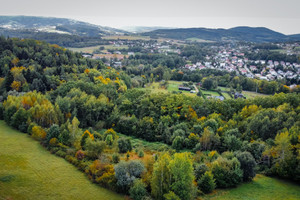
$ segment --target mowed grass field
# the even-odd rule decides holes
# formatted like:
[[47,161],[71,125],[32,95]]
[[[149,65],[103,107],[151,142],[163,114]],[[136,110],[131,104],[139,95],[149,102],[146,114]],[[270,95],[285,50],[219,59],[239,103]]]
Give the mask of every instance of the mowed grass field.
[[120,35],[114,35],[110,36],[106,36],[102,37],[102,39],[111,40],[150,40],[150,37],[148,36],[128,36],[122,35],[124,36]]
[[275,178],[268,177],[261,175],[257,175],[252,182],[242,184],[236,188],[230,189],[216,190],[211,194],[200,197],[198,199],[207,200],[300,200],[300,186],[293,183]]
[[117,46],[111,45],[99,45],[95,46],[88,47],[78,48],[67,48],[70,50],[75,52],[79,52],[88,53],[92,54],[94,50],[96,50],[100,48],[101,47],[102,47],[106,48],[102,51],[106,52],[106,49],[111,49],[115,50],[124,49],[128,49],[128,46],[126,45]]
[[124,197],[115,193],[100,187],[90,182],[86,176],[72,165],[63,159],[51,154],[40,145],[39,142],[35,141],[27,135],[14,130],[6,125],[4,121],[0,121],[0,199],[27,200],[45,200],[49,199],[58,200],[63,199],[70,200],[94,199],[105,200],[119,200],[124,199]]

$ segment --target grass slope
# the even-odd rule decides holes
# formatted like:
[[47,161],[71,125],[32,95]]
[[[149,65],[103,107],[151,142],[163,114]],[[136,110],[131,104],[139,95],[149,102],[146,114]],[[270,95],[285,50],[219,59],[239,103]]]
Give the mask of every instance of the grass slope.
[[252,182],[243,184],[233,189],[229,189],[217,190],[213,193],[205,196],[199,199],[206,200],[234,200],[232,199],[239,200],[283,200],[281,199],[290,200],[295,200],[300,199],[300,186],[286,181],[261,175],[257,175]]
[[21,200],[28,199],[32,200],[37,199],[88,199],[111,200],[116,200],[123,199],[122,196],[91,183],[85,175],[63,159],[51,154],[46,150],[36,141],[24,134],[10,128],[2,121],[0,121],[0,199],[23,199]]

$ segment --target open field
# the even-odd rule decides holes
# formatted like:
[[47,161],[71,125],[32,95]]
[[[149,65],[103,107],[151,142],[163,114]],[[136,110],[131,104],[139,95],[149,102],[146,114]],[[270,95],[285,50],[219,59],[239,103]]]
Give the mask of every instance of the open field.
[[295,200],[300,199],[300,186],[293,183],[275,178],[268,177],[261,175],[257,175],[252,182],[243,184],[236,188],[230,189],[220,189],[215,191],[211,194],[203,196],[198,199],[207,200],[234,200],[232,199],[239,200],[280,200],[284,199],[289,200]]
[[226,100],[227,99],[231,99],[230,95],[228,93],[224,92],[222,92],[222,93]]
[[[160,84],[159,82],[155,82],[146,86],[146,89],[150,89],[151,93],[155,93],[160,92],[164,93],[176,91],[177,92],[181,91],[179,89],[178,91],[178,86],[182,84],[184,82],[172,81],[168,81],[169,84],[168,85],[167,89],[161,88],[159,84]],[[192,97],[196,96],[196,93],[191,93],[188,91],[182,91],[182,94],[184,94],[188,96],[192,96]]]
[[[178,90],[178,86],[183,84],[183,82],[177,81],[167,81],[169,82],[167,90],[170,92],[176,91],[177,92],[181,90]],[[188,91],[182,91],[182,93],[187,95],[188,96],[192,96],[192,97],[196,96],[196,93],[191,93]]]
[[118,39],[125,40],[150,40],[150,37],[148,36],[126,36],[118,35],[114,35],[112,36],[108,36],[102,37],[102,39],[111,40],[120,40]]
[[80,48],[67,48],[70,50],[76,52],[91,53],[95,50],[100,48],[101,45],[97,45],[97,46],[86,47]]
[[[270,95],[268,95],[259,93],[248,91],[244,91],[243,89],[242,93],[247,99],[257,97],[265,97]],[[230,91],[230,88],[224,87],[217,87],[223,91]],[[226,93],[222,93],[223,95]]]
[[197,38],[190,38],[186,39],[186,40],[194,42],[207,43],[215,42],[213,41],[205,40]]
[[105,49],[103,51],[105,52],[106,49],[110,49],[116,50],[123,49],[128,49],[128,46],[126,45],[119,46],[109,45],[99,45],[90,47],[76,48],[67,48],[75,52],[79,52],[88,53],[92,54],[94,50],[96,50],[100,48],[100,47],[104,47]]
[[218,96],[219,96],[221,95],[217,92],[208,90],[201,90],[204,95]]
[[122,196],[91,183],[85,175],[63,159],[52,155],[39,144],[39,142],[35,141],[27,135],[12,129],[6,125],[4,121],[0,121],[0,199],[15,199],[13,200],[24,199],[38,200],[53,199],[53,200],[60,199],[95,199],[108,200],[113,199],[118,200],[124,198]]

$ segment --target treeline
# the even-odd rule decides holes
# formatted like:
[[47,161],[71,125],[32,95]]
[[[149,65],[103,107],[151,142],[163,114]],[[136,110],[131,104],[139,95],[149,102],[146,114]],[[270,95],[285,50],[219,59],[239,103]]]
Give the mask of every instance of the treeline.
[[250,60],[262,60],[269,61],[267,60],[278,61],[282,61],[292,63],[300,63],[300,61],[297,55],[289,55],[273,51],[271,51],[267,49],[263,49],[257,52],[250,52],[252,53],[246,52],[245,56],[246,55]]
[[[159,199],[192,199],[204,193],[210,193],[213,189],[233,187],[245,181],[251,180],[257,172],[287,178],[296,181],[300,181],[300,95],[295,93],[284,94],[282,93],[263,98],[228,100],[205,100],[199,97],[192,98],[182,94],[154,93],[139,87],[146,83],[178,72],[161,67],[145,69],[143,75],[140,69],[136,75],[127,71],[120,71],[104,66],[101,62],[85,59],[78,55],[58,47],[32,40],[3,39],[0,46],[1,62],[2,77],[0,82],[4,101],[0,106],[0,119],[4,119],[6,123],[38,140],[53,153],[64,158],[86,174],[94,182],[109,189],[129,195],[134,199],[152,198]],[[147,150],[139,145],[135,146],[127,136],[131,136],[152,142],[161,142],[160,150]],[[57,80],[40,92],[36,88],[48,80]],[[43,77],[39,83],[30,82],[31,75],[37,73]],[[42,62],[46,55],[51,55],[49,66]],[[24,50],[29,50],[28,57],[21,57]],[[40,60],[36,54],[44,50]],[[20,81],[21,86],[17,88],[14,83]],[[24,86],[26,82],[29,86],[25,91]],[[24,76],[24,83],[18,78]],[[25,75],[30,69],[30,77]]]
[[102,40],[99,36],[95,37],[91,37],[75,35],[63,34],[59,33],[39,32],[29,29],[18,30],[14,30],[10,29],[0,28],[0,36],[15,38],[25,38],[39,40],[44,41],[51,44],[56,44],[60,46],[67,47],[80,48],[90,46],[102,45],[106,45],[109,44],[106,40]]

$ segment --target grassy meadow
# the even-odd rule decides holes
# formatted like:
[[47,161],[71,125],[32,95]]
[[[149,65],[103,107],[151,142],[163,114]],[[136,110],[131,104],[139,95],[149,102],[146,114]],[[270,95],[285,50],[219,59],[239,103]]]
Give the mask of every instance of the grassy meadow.
[[94,50],[96,50],[100,48],[100,47],[104,47],[105,49],[104,48],[103,52],[106,52],[106,49],[111,49],[115,50],[124,49],[128,49],[128,46],[126,45],[117,46],[111,45],[98,45],[96,46],[87,47],[79,48],[67,48],[71,50],[71,51],[78,52],[88,53],[92,54]]
[[0,121],[0,199],[11,199],[18,200],[31,199],[29,200],[51,199],[55,200],[60,199],[70,199],[74,200],[79,199],[119,200],[124,199],[124,197],[106,189],[100,187],[93,183],[80,171],[63,159],[51,154],[39,144],[39,142],[35,141],[27,135],[19,132],[7,126],[4,121]]
[[110,36],[106,36],[102,37],[102,39],[111,40],[150,40],[150,37],[148,36],[127,36],[123,35],[125,36],[119,35],[114,35]]
[[257,200],[295,200],[300,199],[300,186],[293,183],[275,178],[267,177],[263,175],[257,175],[252,182],[242,184],[236,188],[230,189],[220,189],[216,190],[211,194],[200,197],[199,200]]

